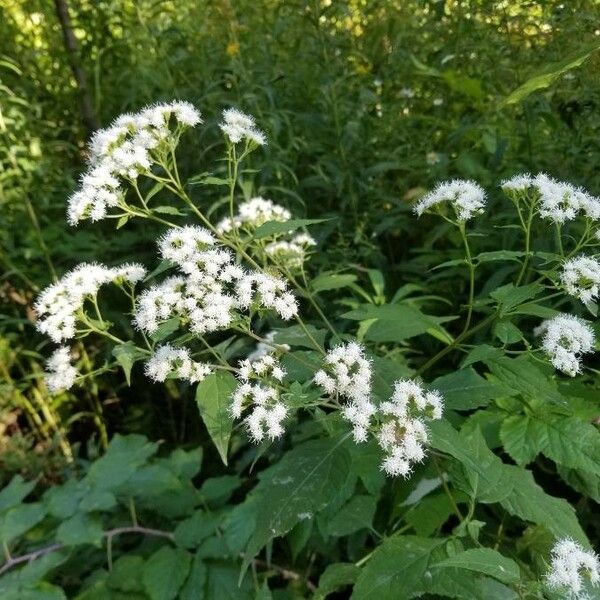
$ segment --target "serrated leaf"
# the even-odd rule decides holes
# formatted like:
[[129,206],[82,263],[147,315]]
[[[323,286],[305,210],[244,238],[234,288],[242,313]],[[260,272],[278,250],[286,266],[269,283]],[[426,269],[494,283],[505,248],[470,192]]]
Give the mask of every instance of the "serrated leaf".
[[371,527],[377,504],[377,498],[369,495],[355,495],[344,505],[335,514],[327,523],[327,534],[337,537],[349,535],[361,529]]
[[466,368],[438,378],[431,383],[430,387],[439,391],[444,398],[444,407],[455,410],[468,410],[488,405],[490,400],[515,393],[504,386],[489,381],[482,377],[473,368]]
[[163,546],[150,557],[144,565],[141,575],[144,588],[152,600],[174,600],[188,575],[191,557],[185,550]]
[[328,504],[344,484],[350,472],[350,457],[344,446],[347,436],[340,439],[332,438],[307,442],[296,446],[284,455],[279,462],[260,474],[260,482],[250,494],[261,507],[256,519],[255,528],[246,548],[245,565],[271,540],[288,532],[297,523],[304,519],[311,519]]
[[504,583],[515,583],[519,581],[520,574],[518,564],[494,550],[489,548],[474,548],[449,557],[436,564],[436,568],[445,567],[455,567],[472,571],[490,576]]
[[511,476],[512,483],[509,495],[500,502],[501,506],[509,513],[527,521],[542,525],[548,529],[558,538],[570,537],[582,543],[588,548],[589,542],[586,536],[578,522],[574,508],[565,500],[548,495],[534,480],[532,473],[522,468],[510,465],[504,465],[504,469]]
[[207,568],[203,561],[203,557],[198,554],[196,554],[192,561],[189,574],[179,594],[179,600],[203,600],[206,598],[205,593],[205,588],[207,577]]
[[353,284],[357,281],[358,277],[353,274],[325,273],[321,273],[310,282],[310,286],[313,291],[316,292],[328,291],[347,287]]
[[223,463],[227,466],[227,451],[233,423],[229,409],[231,402],[231,396],[237,385],[236,379],[229,372],[220,371],[210,375],[198,384],[196,391],[196,402],[205,425],[210,436],[218,451]]
[[499,302],[499,312],[500,316],[507,315],[518,306],[535,297],[545,289],[540,284],[534,283],[525,286],[515,287],[512,283],[500,287],[490,293],[490,296]]
[[162,214],[177,216],[185,216],[185,213],[183,213],[175,207],[167,205],[163,205],[161,206],[157,206],[152,209],[152,211],[157,213]]
[[215,533],[218,524],[218,520],[214,515],[204,511],[198,510],[190,517],[180,522],[175,529],[174,534],[177,545],[184,548],[197,548],[203,540]]
[[319,585],[315,595],[317,598],[325,596],[343,587],[354,583],[360,574],[360,568],[351,563],[334,563],[328,565],[322,574],[319,579]]
[[500,261],[520,261],[518,260],[526,254],[521,251],[498,250],[498,251],[483,252],[478,255],[474,257],[474,260],[480,264],[491,262]]
[[0,512],[17,505],[32,491],[36,484],[36,481],[25,482],[21,475],[15,475],[8,484],[0,492]]
[[46,513],[45,507],[40,503],[31,503],[14,506],[3,512],[0,516],[0,542],[7,545],[16,538],[27,532],[41,521],[44,517]]
[[512,415],[503,420],[500,429],[500,436],[504,448],[509,455],[519,466],[524,466],[531,462],[538,455],[541,450],[543,439],[543,431],[540,431],[539,423],[533,419],[525,415]]
[[67,546],[73,546],[87,544],[99,546],[103,536],[103,531],[101,523],[99,519],[91,515],[84,513],[76,513],[76,514],[60,524],[56,532],[56,540]]

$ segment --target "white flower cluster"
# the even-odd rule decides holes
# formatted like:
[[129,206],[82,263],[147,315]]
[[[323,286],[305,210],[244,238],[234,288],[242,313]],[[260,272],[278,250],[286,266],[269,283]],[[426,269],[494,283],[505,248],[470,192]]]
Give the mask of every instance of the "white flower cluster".
[[226,217],[217,224],[217,231],[222,234],[230,232],[234,228],[252,231],[269,221],[275,221],[284,222],[291,219],[291,213],[283,207],[261,197],[255,197],[241,204],[238,210],[238,214],[233,216],[233,222],[231,217]]
[[74,337],[77,318],[76,313],[83,305],[85,299],[96,295],[101,285],[111,282],[129,281],[132,285],[142,279],[146,273],[145,268],[138,264],[126,264],[119,267],[110,268],[100,264],[92,264],[82,263],[64,276],[56,283],[49,286],[42,291],[38,298],[34,307],[38,317],[36,325],[39,331],[49,336],[54,342],[58,343]]
[[263,336],[263,341],[258,342],[254,350],[246,359],[252,362],[276,350],[280,352],[288,352],[291,347],[287,344],[279,344],[275,343],[276,331],[271,331]]
[[539,195],[539,213],[541,217],[546,218],[558,223],[562,223],[574,219],[578,214],[582,213],[592,220],[600,220],[600,200],[582,189],[565,182],[558,181],[543,173],[539,173],[535,176],[526,173],[517,175],[503,182],[501,186],[505,191],[522,192],[531,189],[535,190]]
[[408,380],[400,380],[395,383],[393,395],[390,400],[382,403],[379,407],[379,411],[384,417],[384,421],[381,425],[377,437],[378,443],[386,454],[381,468],[390,475],[408,477],[412,470],[413,464],[422,461],[425,456],[425,445],[428,440],[426,421],[441,419],[443,407],[441,395],[436,391],[426,391],[418,383]]
[[587,551],[579,544],[570,539],[564,539],[558,541],[551,550],[551,568],[546,577],[546,581],[549,587],[554,589],[558,588],[567,595],[565,597],[582,599],[587,597],[584,590],[584,576],[592,586],[596,586],[600,581],[600,562],[597,555],[592,551]]
[[291,268],[301,267],[305,260],[308,248],[316,245],[316,242],[310,235],[303,233],[295,236],[289,241],[282,240],[269,243],[265,247],[265,252],[273,258],[277,263],[286,265]]
[[192,360],[188,348],[174,347],[169,344],[165,344],[157,348],[152,356],[145,364],[145,372],[153,381],[162,382],[171,374],[178,378],[194,383],[201,381],[212,372],[210,365]]
[[263,132],[257,128],[254,118],[234,108],[230,108],[223,111],[223,122],[219,125],[221,129],[227,136],[231,143],[236,144],[240,142],[244,139],[258,145],[262,145],[266,144],[266,137]]
[[124,192],[120,185],[120,179],[135,180],[140,174],[147,173],[155,162],[155,154],[165,142],[175,143],[178,133],[171,130],[172,118],[181,127],[191,127],[201,122],[200,113],[188,102],[172,102],[167,104],[158,104],[144,108],[139,113],[121,115],[108,128],[97,131],[92,138],[89,147],[90,153],[88,171],[82,176],[80,188],[68,199],[67,217],[70,224],[75,225],[87,218],[95,222],[106,217],[109,208],[114,208],[120,204]]
[[77,370],[71,363],[71,352],[69,348],[64,345],[55,350],[51,357],[47,361],[47,371],[45,374],[46,385],[51,393],[55,393],[62,390],[67,390],[71,388],[75,381],[78,374]]
[[589,303],[596,299],[599,294],[600,278],[600,262],[595,258],[584,256],[579,256],[568,260],[564,263],[561,277],[561,281],[567,292],[571,295],[578,298],[585,303]]
[[281,318],[288,320],[297,314],[297,302],[284,281],[263,273],[248,271],[235,263],[233,255],[228,251],[217,246],[215,240],[207,230],[194,226],[169,230],[159,241],[160,254],[177,265],[184,275],[172,277],[146,290],[139,296],[134,320],[140,329],[149,333],[156,331],[162,321],[175,317],[187,322],[194,333],[204,334],[228,327],[236,317],[236,311],[263,307],[277,312]]
[[483,212],[486,202],[484,189],[474,182],[466,180],[451,180],[453,181],[439,183],[434,190],[423,196],[414,207],[414,211],[420,216],[428,209],[443,202],[450,202],[454,209],[457,217],[459,221],[465,221],[470,219],[477,214]]
[[339,345],[328,352],[324,360],[324,368],[318,371],[314,377],[315,383],[320,386],[330,395],[339,395],[348,400],[342,408],[342,414],[353,426],[353,435],[356,442],[366,441],[371,418],[376,411],[376,406],[370,401],[372,371],[370,362],[365,358],[363,348],[357,343],[352,342],[345,344]]
[[593,330],[586,322],[574,316],[566,314],[560,314],[555,317],[545,321],[533,331],[535,335],[543,335],[542,348],[549,357],[550,361],[555,368],[571,376],[575,376],[581,369],[581,355],[594,351],[595,339]]
[[238,375],[239,383],[231,398],[230,412],[235,419],[240,419],[243,413],[249,411],[244,420],[245,425],[253,442],[260,443],[266,437],[273,440],[284,434],[282,423],[288,414],[288,407],[281,401],[279,391],[274,384],[280,383],[285,376],[285,372],[281,367],[279,362],[272,354],[267,354],[254,361],[245,360],[241,361]]

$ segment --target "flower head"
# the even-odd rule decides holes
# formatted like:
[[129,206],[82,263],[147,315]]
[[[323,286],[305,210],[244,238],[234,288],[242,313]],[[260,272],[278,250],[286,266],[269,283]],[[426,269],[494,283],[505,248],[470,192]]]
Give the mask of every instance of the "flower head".
[[170,375],[195,383],[201,381],[212,372],[210,365],[192,360],[188,348],[174,347],[169,344],[165,344],[155,349],[154,353],[145,365],[145,371],[148,376],[155,381],[162,382]]
[[261,197],[255,197],[243,203],[239,206],[238,213],[234,215],[233,220],[229,217],[223,219],[217,225],[217,231],[220,233],[227,233],[233,229],[244,229],[249,231],[253,231],[265,223],[271,221],[276,221],[283,222],[291,219],[291,213],[283,207]]
[[511,191],[515,192],[524,191],[528,189],[532,186],[534,182],[534,178],[528,173],[522,173],[505,180],[501,184],[501,188],[505,191]]
[[555,368],[571,376],[575,376],[581,369],[581,354],[593,352],[595,341],[594,332],[586,322],[574,316],[566,314],[560,314],[555,317],[543,322],[533,333],[543,335],[542,348],[549,357],[552,364]]
[[244,139],[258,145],[262,145],[266,144],[266,138],[263,132],[257,128],[253,117],[242,112],[234,108],[230,108],[223,111],[223,120],[220,125],[221,130],[226,134],[231,143],[236,144],[240,142]]
[[51,393],[55,393],[62,390],[67,390],[71,388],[75,381],[78,374],[77,370],[71,363],[71,352],[69,348],[65,346],[60,346],[51,356],[47,362],[47,371],[45,374],[46,385]]
[[597,555],[592,551],[587,551],[579,544],[570,539],[562,539],[555,544],[551,551],[551,567],[546,576],[546,583],[551,588],[560,590],[565,593],[566,597],[582,599],[586,597],[584,589],[586,578],[592,586],[596,586],[600,581],[600,562]]
[[438,184],[436,188],[421,198],[414,207],[414,211],[420,216],[428,209],[443,202],[449,202],[453,207],[459,221],[465,221],[482,212],[486,203],[484,190],[477,184],[471,181],[463,180],[454,180]]
[[579,256],[568,260],[564,263],[561,277],[561,281],[566,290],[569,294],[578,298],[584,303],[588,303],[596,299],[599,295],[600,277],[600,262],[595,258],[584,256]]

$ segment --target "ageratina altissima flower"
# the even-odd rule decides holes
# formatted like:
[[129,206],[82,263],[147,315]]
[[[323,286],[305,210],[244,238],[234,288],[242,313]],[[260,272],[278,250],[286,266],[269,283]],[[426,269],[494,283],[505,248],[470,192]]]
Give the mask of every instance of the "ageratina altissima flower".
[[585,303],[589,303],[596,299],[599,294],[600,278],[600,263],[596,258],[585,256],[578,256],[565,261],[561,275],[561,282],[568,294],[578,298]]
[[246,360],[241,361],[238,376],[239,383],[232,395],[230,410],[232,417],[239,420],[245,413],[244,422],[251,439],[258,444],[266,438],[273,440],[284,434],[283,422],[288,414],[288,408],[281,399],[279,390],[277,386],[286,375],[275,355],[267,354],[254,361]]
[[289,241],[282,240],[269,243],[265,247],[265,251],[277,264],[285,266],[289,268],[298,268],[302,266],[306,260],[308,249],[312,246],[316,245],[316,241],[308,234],[300,234],[295,236]]
[[38,317],[36,325],[39,331],[49,336],[54,342],[58,343],[74,337],[77,318],[76,312],[83,306],[85,299],[94,297],[102,285],[111,282],[120,283],[125,281],[134,284],[145,276],[146,271],[143,266],[136,264],[126,264],[119,267],[110,268],[100,264],[92,264],[82,263],[64,276],[56,283],[45,288],[38,297],[34,307]]
[[442,396],[436,391],[425,391],[420,384],[410,380],[400,380],[394,383],[394,391],[390,400],[380,404],[378,411],[383,417],[376,436],[380,447],[386,453],[381,467],[388,475],[408,477],[411,473],[414,464],[422,461],[425,457],[428,438],[426,423],[431,420],[441,419],[443,408]]
[[238,209],[238,213],[233,216],[233,222],[230,216],[223,219],[218,223],[216,228],[219,233],[224,234],[230,232],[233,228],[253,231],[265,223],[271,221],[285,222],[291,219],[291,213],[285,208],[276,204],[270,200],[259,197],[255,197],[241,204]]
[[67,221],[72,225],[77,225],[81,220],[88,219],[95,221],[105,218],[111,208],[117,207],[123,202],[124,191],[121,186],[121,180],[131,181],[150,171],[159,154],[166,145],[173,146],[185,128],[192,127],[201,122],[200,113],[189,102],[173,102],[149,106],[134,114],[124,114],[117,118],[109,128],[98,130],[90,140],[88,168],[82,177],[79,189],[68,199]]
[[540,196],[539,215],[560,224],[574,219],[578,214],[582,213],[592,220],[598,220],[600,216],[600,200],[583,190],[568,183],[557,181],[545,174],[541,173],[534,178],[533,185],[537,190]]
[[241,311],[264,308],[275,311],[282,319],[287,320],[295,316],[298,310],[297,302],[293,294],[288,290],[286,282],[270,275],[245,269],[236,263],[231,252],[217,245],[210,232],[200,227],[187,227],[169,231],[159,240],[159,248],[162,256],[177,265],[182,275],[171,277],[159,284],[154,285],[140,294],[136,306],[135,323],[143,331],[153,333],[163,321],[175,317],[188,325],[193,332],[201,335],[226,328],[231,325]]
[[483,212],[486,202],[484,189],[474,182],[466,180],[454,180],[447,182],[439,183],[434,190],[423,196],[415,205],[414,210],[419,217],[428,209],[444,202],[449,202],[453,208],[459,221],[465,221],[470,219],[477,214]]
[[321,387],[331,396],[340,396],[344,401],[341,412],[342,416],[352,424],[354,440],[358,442],[366,441],[371,419],[376,410],[375,406],[370,399],[372,370],[369,360],[365,357],[363,348],[356,341],[334,347],[325,355],[323,368],[314,375],[314,382]]
[[568,314],[560,314],[555,317],[545,321],[533,331],[535,335],[543,335],[542,347],[548,356],[553,366],[557,369],[573,377],[581,371],[581,355],[594,351],[595,339],[593,330],[586,322],[579,318]]
[[592,551],[587,551],[579,544],[570,539],[562,539],[555,544],[551,551],[551,565],[545,579],[548,586],[561,592],[567,597],[581,599],[588,598],[585,589],[587,581],[592,586],[596,586],[600,581],[600,562],[597,555]]
[[532,187],[534,182],[534,178],[528,173],[522,173],[505,180],[501,182],[501,187],[504,191],[513,192],[522,192],[527,190]]
[[48,388],[51,393],[55,393],[62,390],[67,390],[71,388],[75,382],[78,374],[77,370],[71,363],[71,351],[67,346],[62,346],[56,349],[46,363],[47,369],[45,373],[45,381]]
[[192,360],[189,349],[181,347],[175,347],[169,344],[165,344],[156,348],[152,356],[145,362],[145,374],[158,383],[165,381],[167,377],[171,376],[194,383],[201,381],[212,372],[210,365]]
[[234,108],[230,108],[223,111],[223,120],[219,126],[231,143],[236,144],[244,140],[251,142],[257,145],[266,145],[266,137],[263,132],[258,129],[253,117]]

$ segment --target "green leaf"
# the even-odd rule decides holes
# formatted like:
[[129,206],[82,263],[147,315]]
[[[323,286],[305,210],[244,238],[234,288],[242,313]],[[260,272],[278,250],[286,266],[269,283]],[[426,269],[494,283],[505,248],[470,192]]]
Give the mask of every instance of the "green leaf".
[[185,213],[183,213],[175,207],[167,205],[157,206],[152,209],[152,211],[161,214],[171,215],[178,216],[185,216]]
[[274,465],[260,474],[260,482],[250,494],[260,507],[254,531],[246,547],[245,566],[271,539],[285,534],[301,520],[314,518],[317,513],[326,506],[343,486],[350,472],[350,457],[344,446],[347,436],[340,439],[333,438],[311,441],[296,446],[288,452]]
[[205,598],[208,600],[254,600],[251,584],[248,577],[238,583],[239,568],[238,564],[218,563],[213,562],[208,565],[208,575]]
[[203,600],[206,598],[205,593],[205,588],[207,576],[207,568],[203,561],[203,558],[198,552],[192,561],[189,574],[179,594],[179,600]]
[[431,494],[419,500],[404,516],[405,521],[412,526],[417,534],[421,536],[430,536],[443,525],[454,512],[454,508],[446,493],[438,493],[436,494]]
[[3,488],[0,492],[0,512],[17,505],[32,491],[36,484],[36,481],[25,482],[21,475],[14,475],[8,485]]
[[162,341],[175,332],[179,328],[180,322],[179,317],[173,317],[163,322],[162,322],[154,332],[149,335],[150,339],[157,343]]
[[491,382],[483,378],[473,368],[466,368],[438,378],[431,383],[430,388],[438,390],[444,396],[444,406],[449,409],[458,410],[469,410],[487,405],[493,399],[513,394],[512,390],[508,389],[504,386]]
[[201,542],[209,536],[215,533],[218,522],[217,518],[213,515],[197,509],[191,517],[180,522],[174,531],[175,541],[180,547],[187,548],[195,548],[199,546]]
[[344,288],[354,284],[358,278],[355,274],[321,273],[310,282],[310,288],[315,292],[327,291]]
[[137,360],[144,358],[147,355],[139,349],[133,341],[127,341],[126,343],[115,346],[111,352],[123,370],[126,378],[127,384],[130,385],[130,378],[133,365]]
[[509,494],[512,482],[510,476],[504,469],[505,465],[487,446],[480,430],[476,428],[470,431],[464,430],[459,433],[455,430],[444,420],[431,422],[430,427],[431,438],[430,442],[433,447],[452,456],[458,460],[462,467],[462,472],[456,473],[453,479],[455,485],[461,489],[471,497],[476,499],[483,503],[491,503],[500,501]]
[[209,478],[204,481],[200,490],[200,494],[205,502],[209,502],[223,503],[227,501],[233,492],[241,486],[242,482],[240,478],[236,475],[226,475],[222,476]]
[[285,221],[270,221],[263,224],[257,228],[253,235],[254,239],[260,239],[274,235],[285,234],[292,232],[298,229],[309,225],[321,223],[326,221],[329,219],[292,219]]
[[231,396],[237,385],[236,379],[229,372],[220,371],[210,375],[198,384],[196,391],[196,402],[205,425],[210,436],[218,451],[223,463],[227,466],[227,452],[233,421],[229,408],[231,401]]
[[[292,347],[303,347],[315,350],[315,344],[298,324],[281,329],[277,329],[273,340],[275,344],[286,344]],[[327,331],[322,329],[318,329],[312,325],[308,324],[305,327],[313,338],[323,347],[327,333]]]
[[360,568],[351,563],[334,563],[328,565],[320,577],[318,589],[315,593],[316,598],[324,597],[329,594],[338,590],[341,588],[354,583],[360,574]]
[[507,497],[500,502],[501,506],[508,512],[524,520],[545,526],[558,538],[571,537],[589,547],[587,538],[578,522],[574,508],[565,500],[548,495],[535,481],[531,472],[516,466],[504,465],[506,471],[512,479],[512,485]]
[[503,100],[502,105],[507,105],[520,103],[532,93],[538,90],[547,88],[557,79],[565,73],[580,66],[589,58],[591,54],[598,50],[600,46],[596,45],[585,52],[569,58],[561,62],[550,65],[541,73],[532,77],[513,91]]
[[30,503],[15,506],[3,512],[0,516],[0,542],[7,544],[28,531],[40,522],[44,517],[46,513],[45,507],[39,503]]
[[478,255],[474,257],[474,261],[480,264],[489,262],[502,261],[517,261],[526,254],[520,251],[499,250],[497,251],[483,252]]
[[87,544],[99,546],[101,542],[103,534],[103,530],[100,520],[91,515],[84,513],[76,513],[74,516],[61,523],[56,532],[56,540],[67,546],[73,546]]
[[339,537],[349,535],[361,529],[371,527],[377,504],[377,498],[369,495],[354,495],[346,504],[340,508],[332,518],[327,522],[327,533],[332,536]]
[[107,583],[110,588],[125,592],[143,592],[143,587],[139,576],[142,571],[144,563],[144,559],[140,556],[132,555],[125,555],[120,557],[114,562],[112,570],[108,578]]
[[499,315],[504,316],[508,314],[514,309],[526,301],[535,297],[544,290],[542,285],[535,283],[524,286],[516,287],[511,283],[498,288],[490,293],[490,296],[496,300],[500,306]]
[[144,588],[152,600],[172,600],[176,597],[188,574],[190,565],[190,556],[186,551],[179,549],[174,549],[168,546],[163,546],[151,556],[144,565],[141,575]]
[[592,425],[577,418],[548,415],[544,415],[538,418],[520,415],[507,418],[501,429],[501,438],[507,451],[520,464],[526,464],[523,460],[528,458],[530,462],[540,451],[547,457],[563,467],[583,470],[600,476],[600,432]]
[[498,552],[489,548],[473,548],[449,557],[442,561],[436,564],[436,568],[445,567],[454,567],[473,571],[490,576],[504,583],[515,583],[519,581],[520,575],[518,565],[512,560],[503,556]]
[[380,306],[366,304],[342,315],[343,318],[362,321],[372,321],[368,326],[365,335],[365,339],[376,342],[400,342],[415,336],[428,333],[450,344],[451,340],[440,324],[449,319],[426,315],[417,308],[407,304],[388,304]]

